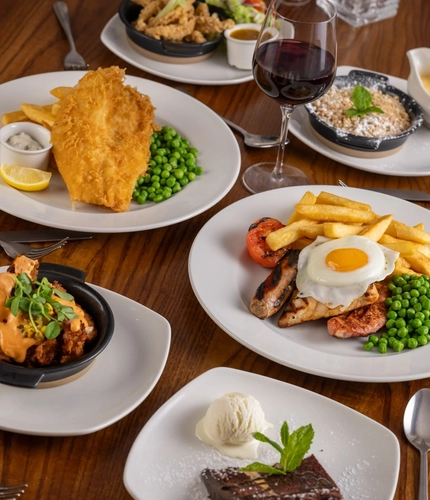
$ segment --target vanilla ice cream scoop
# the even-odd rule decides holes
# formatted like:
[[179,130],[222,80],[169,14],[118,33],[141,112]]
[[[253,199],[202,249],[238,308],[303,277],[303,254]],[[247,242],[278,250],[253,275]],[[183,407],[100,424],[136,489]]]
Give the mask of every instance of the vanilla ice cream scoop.
[[252,432],[262,432],[266,429],[273,426],[265,420],[265,416],[260,404],[253,396],[237,393],[228,393],[214,401],[208,409],[204,418],[196,425],[196,436],[202,441],[217,448],[224,455],[235,458],[256,458],[259,441],[253,439]]

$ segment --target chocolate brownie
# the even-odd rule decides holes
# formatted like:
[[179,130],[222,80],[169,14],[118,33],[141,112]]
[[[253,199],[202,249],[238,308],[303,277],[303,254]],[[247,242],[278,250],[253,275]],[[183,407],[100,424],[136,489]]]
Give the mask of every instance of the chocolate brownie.
[[201,474],[202,479],[212,500],[274,500],[278,499],[287,500],[329,500],[342,499],[341,491],[313,454],[302,460],[301,465],[295,470],[284,475],[250,472],[244,472],[234,467],[219,470],[213,469],[204,469]]

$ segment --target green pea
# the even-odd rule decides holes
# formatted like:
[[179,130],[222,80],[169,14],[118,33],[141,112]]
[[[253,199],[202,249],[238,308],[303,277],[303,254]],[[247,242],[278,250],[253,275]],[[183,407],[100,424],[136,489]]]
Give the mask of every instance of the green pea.
[[378,350],[380,354],[385,354],[387,351],[387,343],[379,343],[378,346]]
[[416,349],[414,348],[418,347],[418,342],[417,340],[413,338],[409,338],[406,345],[409,349]]
[[374,345],[372,342],[366,342],[363,346],[363,347],[365,351],[369,351],[373,349]]
[[379,339],[377,335],[376,335],[373,334],[368,337],[368,341],[374,343],[372,344],[377,345],[379,341]]

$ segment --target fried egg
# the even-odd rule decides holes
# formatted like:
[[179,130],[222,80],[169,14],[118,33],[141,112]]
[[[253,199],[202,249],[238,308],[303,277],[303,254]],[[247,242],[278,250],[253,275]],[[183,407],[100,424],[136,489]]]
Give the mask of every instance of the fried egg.
[[355,299],[363,295],[369,285],[377,281],[381,281],[393,272],[399,253],[391,250],[363,236],[355,235],[337,239],[330,239],[320,236],[313,243],[302,250],[299,257],[296,284],[298,291],[298,297],[312,297],[331,308],[341,306],[347,306]]

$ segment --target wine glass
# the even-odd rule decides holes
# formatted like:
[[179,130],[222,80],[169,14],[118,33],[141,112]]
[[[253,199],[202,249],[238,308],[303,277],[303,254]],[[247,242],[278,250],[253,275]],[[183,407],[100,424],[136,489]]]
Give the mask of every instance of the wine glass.
[[276,162],[262,162],[251,166],[244,172],[243,181],[246,188],[253,193],[289,186],[311,184],[304,172],[295,167],[284,163],[284,155],[287,138],[289,120],[295,107],[311,102],[321,97],[331,86],[335,78],[337,54],[336,31],[336,8],[327,0],[271,0],[255,48],[253,58],[253,75],[257,84],[264,93],[277,101],[280,105],[282,117],[280,140]]

